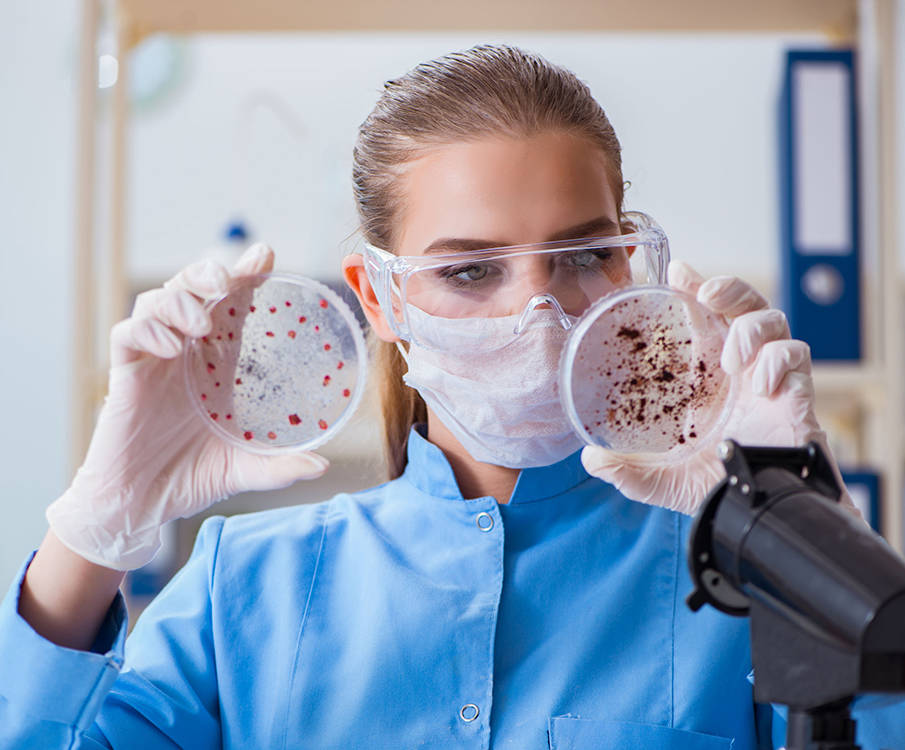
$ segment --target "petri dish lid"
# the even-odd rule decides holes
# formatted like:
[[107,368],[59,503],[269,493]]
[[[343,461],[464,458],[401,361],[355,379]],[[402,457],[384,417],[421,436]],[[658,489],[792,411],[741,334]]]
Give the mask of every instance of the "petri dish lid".
[[560,396],[564,410],[575,432],[587,443],[623,453],[658,453],[667,461],[683,459],[712,442],[724,427],[735,393],[735,381],[720,367],[720,357],[729,327],[725,319],[703,306],[690,296],[669,287],[649,286],[629,289],[606,296],[586,311],[573,329],[563,351],[560,366]]
[[198,414],[217,436],[248,451],[269,454],[310,450],[326,442],[344,426],[360,403],[365,386],[367,362],[366,345],[360,325],[346,303],[327,286],[307,278],[284,274],[266,274],[236,279],[227,295],[206,303],[214,324],[208,336],[189,340],[184,361],[186,386]]

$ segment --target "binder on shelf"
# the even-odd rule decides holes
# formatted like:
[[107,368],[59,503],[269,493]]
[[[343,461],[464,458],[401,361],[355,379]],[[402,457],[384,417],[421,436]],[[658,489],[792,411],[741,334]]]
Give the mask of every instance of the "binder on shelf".
[[856,506],[874,531],[881,533],[882,526],[880,492],[880,480],[878,472],[866,471],[841,471],[843,480]]
[[780,175],[782,263],[781,304],[787,315],[793,336],[808,342],[814,360],[859,360],[861,356],[861,329],[857,107],[853,53],[849,50],[788,50],[780,102]]

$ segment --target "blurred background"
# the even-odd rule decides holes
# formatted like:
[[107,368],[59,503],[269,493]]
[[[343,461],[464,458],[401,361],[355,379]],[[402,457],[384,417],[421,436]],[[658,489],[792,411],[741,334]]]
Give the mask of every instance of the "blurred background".
[[[819,306],[792,321],[814,346],[821,420],[873,523],[901,550],[905,416],[904,220],[905,170],[905,3],[901,0],[771,0],[760,3],[708,0],[532,0],[435,4],[402,0],[307,2],[36,0],[0,6],[0,175],[2,398],[0,441],[0,580],[8,581],[45,532],[44,508],[64,490],[82,457],[106,383],[106,335],[140,291],[157,286],[184,265],[205,255],[230,260],[251,241],[266,240],[277,251],[277,268],[338,284],[340,260],[358,241],[351,189],[351,153],[357,129],[387,81],[429,57],[488,41],[521,45],[571,69],[589,85],[608,113],[622,142],[628,207],[654,215],[670,237],[672,253],[709,274],[742,275],[796,317],[796,294],[820,298]],[[237,496],[210,511],[225,514],[322,499],[383,480],[374,405],[366,403],[350,426],[323,450],[334,466],[325,478],[280,492]],[[815,109],[809,120],[787,103],[802,95],[790,51],[843,53],[828,62],[855,94]],[[153,592],[187,554],[201,518],[174,523],[162,558],[129,583],[134,599]],[[815,276],[800,261],[819,253],[794,226],[795,213],[811,205],[818,226],[842,226],[843,245],[829,249]],[[804,199],[789,164],[816,171],[810,183],[837,186],[827,201]],[[821,353],[827,334],[857,343],[854,351]],[[840,278],[856,296],[836,294]],[[824,177],[820,164],[843,165]],[[845,121],[825,134],[825,122]]]

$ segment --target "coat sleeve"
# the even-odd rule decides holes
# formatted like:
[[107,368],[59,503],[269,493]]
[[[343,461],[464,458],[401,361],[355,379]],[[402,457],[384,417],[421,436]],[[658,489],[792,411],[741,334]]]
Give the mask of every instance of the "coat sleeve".
[[114,600],[91,651],[79,651],[57,646],[38,635],[16,611],[27,562],[0,606],[0,750],[25,747],[56,748],[212,748],[221,746],[216,673],[211,633],[211,583],[223,519],[211,518],[202,525],[190,560],[148,607],[126,643],[127,617],[121,594]]

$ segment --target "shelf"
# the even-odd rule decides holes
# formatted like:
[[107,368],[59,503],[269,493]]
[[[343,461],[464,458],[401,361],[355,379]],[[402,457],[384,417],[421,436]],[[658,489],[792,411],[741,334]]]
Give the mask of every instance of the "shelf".
[[281,0],[234,1],[196,0],[192,3],[170,0],[118,0],[123,22],[131,28],[134,41],[153,33],[336,31],[423,31],[428,30],[473,31],[624,31],[635,32],[666,31],[705,32],[821,32],[835,38],[852,39],[857,21],[856,0],[763,0],[754,4],[747,0],[644,0],[569,0],[563,3],[552,3],[547,0],[462,0],[456,3],[426,3],[419,0],[372,0],[366,4],[356,0],[336,0],[330,3]]
[[813,364],[813,377],[818,393],[839,392],[868,389],[883,389],[886,385],[883,371],[879,367],[856,365],[837,365]]

